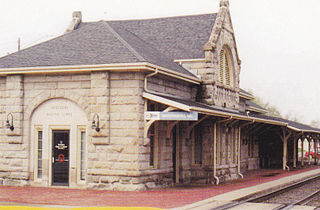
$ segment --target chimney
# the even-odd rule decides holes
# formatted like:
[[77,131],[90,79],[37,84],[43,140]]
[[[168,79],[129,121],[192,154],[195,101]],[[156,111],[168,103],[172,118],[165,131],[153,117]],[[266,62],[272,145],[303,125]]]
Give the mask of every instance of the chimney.
[[76,30],[80,23],[81,23],[82,19],[82,15],[81,11],[74,11],[72,14],[72,20],[65,33],[68,33],[74,30]]

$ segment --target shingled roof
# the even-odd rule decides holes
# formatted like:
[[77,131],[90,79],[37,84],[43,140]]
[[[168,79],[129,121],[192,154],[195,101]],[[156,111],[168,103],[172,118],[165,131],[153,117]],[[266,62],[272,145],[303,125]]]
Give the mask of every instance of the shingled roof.
[[209,37],[217,14],[206,14],[204,15],[199,15],[137,20],[111,21],[105,21],[81,23],[78,29],[53,39],[9,55],[0,58],[0,68],[32,67],[47,66],[82,65],[121,63],[147,62],[185,74],[189,76],[195,76],[174,62],[175,59],[188,59],[204,57],[203,46]]

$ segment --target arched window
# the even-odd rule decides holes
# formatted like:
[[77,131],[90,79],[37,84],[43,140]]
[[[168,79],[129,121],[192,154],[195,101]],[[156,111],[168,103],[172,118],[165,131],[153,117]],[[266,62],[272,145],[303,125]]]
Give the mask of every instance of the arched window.
[[231,86],[233,86],[233,68],[232,55],[230,49],[226,46],[224,46],[220,52],[219,57],[219,82],[226,85]]

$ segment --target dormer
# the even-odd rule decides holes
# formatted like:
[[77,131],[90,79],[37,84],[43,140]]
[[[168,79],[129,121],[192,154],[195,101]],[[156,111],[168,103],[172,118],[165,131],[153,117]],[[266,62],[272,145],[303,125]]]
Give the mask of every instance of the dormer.
[[240,60],[238,56],[237,48],[231,19],[229,9],[229,0],[220,0],[220,8],[209,38],[204,47],[204,54],[205,58],[204,60],[206,67],[200,71],[200,75],[203,81],[202,90],[201,101],[210,105],[214,105],[237,110],[239,109],[239,88]]

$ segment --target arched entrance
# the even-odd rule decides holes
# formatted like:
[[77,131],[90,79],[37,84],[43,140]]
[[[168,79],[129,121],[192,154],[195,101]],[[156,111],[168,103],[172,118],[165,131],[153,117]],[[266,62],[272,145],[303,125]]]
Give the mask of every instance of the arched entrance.
[[30,134],[31,132],[31,155],[31,167],[33,170],[33,180],[36,185],[49,186],[53,185],[76,186],[85,185],[86,169],[86,156],[87,122],[88,122],[86,114],[77,104],[69,100],[60,98],[55,99],[51,99],[43,103],[34,110],[31,119]]

